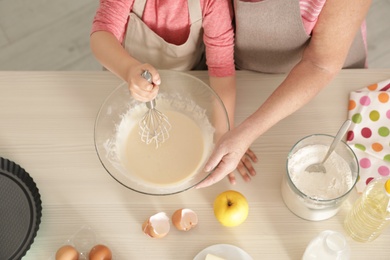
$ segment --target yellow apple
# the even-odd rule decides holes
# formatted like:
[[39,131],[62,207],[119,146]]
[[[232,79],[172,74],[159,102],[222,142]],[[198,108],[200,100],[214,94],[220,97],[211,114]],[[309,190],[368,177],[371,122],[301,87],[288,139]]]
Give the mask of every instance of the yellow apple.
[[248,215],[249,208],[248,203],[245,197],[240,193],[236,191],[232,190],[228,190],[218,195],[214,201],[214,213],[216,218],[222,225],[230,227],[237,226],[243,223],[246,219]]

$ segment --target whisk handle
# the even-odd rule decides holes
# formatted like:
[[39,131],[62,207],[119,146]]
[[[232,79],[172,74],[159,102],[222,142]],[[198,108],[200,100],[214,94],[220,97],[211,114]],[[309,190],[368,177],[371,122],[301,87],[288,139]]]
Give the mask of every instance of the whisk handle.
[[[140,75],[144,78],[150,83],[152,83],[152,77],[151,73],[147,70],[146,70]],[[146,104],[147,108],[152,109],[156,106],[156,102],[153,98],[153,100],[146,102]]]
[[146,102],[146,105],[148,109],[154,109],[155,105],[156,107],[156,102],[154,98],[153,100]]
[[152,77],[151,73],[147,70],[146,70],[140,75],[150,83],[154,82],[152,81]]

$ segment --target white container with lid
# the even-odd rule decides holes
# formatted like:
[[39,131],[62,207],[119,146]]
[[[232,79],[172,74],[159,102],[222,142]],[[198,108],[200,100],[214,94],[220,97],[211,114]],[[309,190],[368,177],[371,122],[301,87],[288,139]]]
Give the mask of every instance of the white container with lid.
[[350,248],[344,236],[336,231],[327,230],[322,232],[309,243],[301,260],[346,260],[350,258]]

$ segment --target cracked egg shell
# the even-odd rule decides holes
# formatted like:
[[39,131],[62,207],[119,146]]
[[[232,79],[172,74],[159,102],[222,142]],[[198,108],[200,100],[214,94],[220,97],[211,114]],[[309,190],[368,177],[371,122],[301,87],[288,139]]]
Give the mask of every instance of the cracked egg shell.
[[153,238],[161,238],[167,235],[170,229],[169,218],[165,212],[161,212],[152,216],[143,223],[142,228],[143,232],[147,235]]
[[175,227],[179,230],[183,231],[187,231],[191,229],[197,225],[198,223],[198,219],[197,215],[193,210],[189,209],[178,209],[173,213],[172,218],[172,222]]

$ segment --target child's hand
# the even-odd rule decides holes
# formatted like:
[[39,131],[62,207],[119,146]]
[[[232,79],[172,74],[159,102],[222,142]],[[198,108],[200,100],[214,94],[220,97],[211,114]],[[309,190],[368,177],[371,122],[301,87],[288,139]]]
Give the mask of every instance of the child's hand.
[[207,178],[196,186],[196,188],[201,188],[209,186],[219,181],[228,175],[229,180],[233,185],[235,182],[235,178],[232,172],[237,169],[245,181],[250,181],[252,177],[257,174],[252,165],[252,162],[257,162],[257,156],[248,148],[250,143],[241,136],[241,132],[238,128],[234,128],[223,135],[221,139],[217,143],[212,154],[206,163],[204,171],[207,172],[212,172]]
[[[127,80],[129,89],[134,99],[144,102],[150,101],[154,99],[158,94],[159,86],[161,82],[160,76],[157,70],[152,66],[148,64],[142,64],[135,66],[131,67],[129,71]],[[140,75],[146,70],[148,70],[152,76],[152,83],[149,83],[148,80]]]
[[[238,164],[236,169],[242,177],[246,182],[250,181],[252,177],[256,176],[256,172],[252,164],[257,162],[258,161],[257,157],[253,151],[249,148],[244,155],[241,160]],[[234,173],[235,172],[232,172],[228,174],[228,177],[229,181],[232,185],[236,183],[236,179]]]

